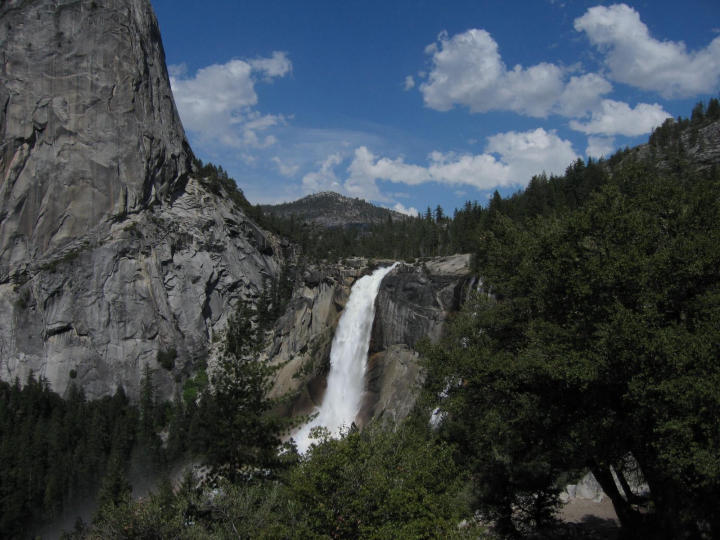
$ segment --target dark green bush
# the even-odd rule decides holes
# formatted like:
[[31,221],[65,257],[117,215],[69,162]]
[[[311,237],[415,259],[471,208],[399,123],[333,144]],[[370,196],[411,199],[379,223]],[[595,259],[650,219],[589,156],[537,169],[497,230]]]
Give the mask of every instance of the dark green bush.
[[159,350],[157,354],[157,360],[160,365],[165,369],[169,371],[173,369],[175,365],[175,360],[177,357],[177,352],[175,348],[171,348],[166,350]]

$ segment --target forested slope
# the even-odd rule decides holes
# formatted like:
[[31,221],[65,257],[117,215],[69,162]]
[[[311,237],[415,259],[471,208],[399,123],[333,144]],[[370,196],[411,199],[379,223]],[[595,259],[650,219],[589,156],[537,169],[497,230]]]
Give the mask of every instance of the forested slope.
[[[455,446],[457,459],[471,472],[479,508],[496,518],[502,531],[511,534],[521,529],[516,508],[522,508],[530,522],[542,523],[556,504],[559,482],[567,472],[590,469],[611,499],[629,538],[715,537],[720,530],[716,502],[720,497],[720,287],[720,175],[717,165],[695,162],[682,145],[692,129],[715,133],[717,119],[702,117],[676,130],[670,122],[655,132],[672,134],[660,145],[650,147],[657,157],[650,161],[648,148],[621,152],[604,164],[574,164],[562,179],[536,179],[522,195],[491,203],[478,238],[478,266],[483,278],[483,292],[467,305],[442,344],[427,349],[430,394],[448,396],[439,403],[446,414],[441,437]],[[650,488],[647,498],[640,499],[625,485],[615,486],[613,471],[630,483],[639,477]],[[567,196],[569,186],[586,193],[576,198]]]

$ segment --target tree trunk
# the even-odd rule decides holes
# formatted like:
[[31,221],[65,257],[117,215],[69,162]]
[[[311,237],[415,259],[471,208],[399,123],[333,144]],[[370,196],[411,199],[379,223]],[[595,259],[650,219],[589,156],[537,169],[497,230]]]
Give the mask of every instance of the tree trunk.
[[640,502],[640,498],[633,492],[627,480],[621,467],[614,468],[614,469],[623,491],[624,491],[625,498],[629,504],[636,504]]
[[632,509],[629,502],[622,496],[617,487],[609,468],[593,465],[591,471],[607,496],[610,498],[621,525],[632,537],[633,531],[637,531],[641,522],[641,517],[638,512]]

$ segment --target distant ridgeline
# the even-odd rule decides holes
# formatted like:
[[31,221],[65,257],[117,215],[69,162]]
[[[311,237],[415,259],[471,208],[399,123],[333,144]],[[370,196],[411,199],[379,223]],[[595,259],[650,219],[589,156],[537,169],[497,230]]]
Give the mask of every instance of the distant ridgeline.
[[372,225],[382,224],[388,221],[401,221],[408,217],[395,211],[370,204],[362,199],[346,197],[334,192],[323,192],[314,194],[292,202],[275,205],[266,205],[260,206],[264,213],[274,217],[288,220],[292,218],[296,221],[331,228],[339,227],[344,228],[366,228]]
[[720,163],[720,102],[713,97],[706,106],[699,102],[693,109],[691,119],[669,119],[654,131],[648,143],[635,148],[621,149],[607,159],[579,159],[568,166],[564,175],[558,176],[541,174],[533,177],[526,188],[505,199],[496,192],[486,207],[475,201],[468,201],[450,216],[439,205],[434,209],[428,207],[421,216],[414,218],[334,193],[318,193],[290,203],[261,206],[264,216],[260,219],[264,226],[291,239],[302,247],[304,255],[311,259],[337,260],[349,256],[360,256],[410,260],[419,257],[437,256],[478,251],[481,231],[486,229],[491,214],[498,211],[511,219],[522,221],[542,215],[574,209],[583,204],[592,193],[608,182],[619,168],[632,162],[665,171],[704,170]]
[[[409,260],[420,257],[441,256],[456,253],[477,252],[479,239],[492,211],[497,211],[514,220],[524,220],[551,213],[575,209],[586,201],[590,194],[606,184],[619,167],[632,162],[664,170],[707,169],[720,162],[720,105],[717,98],[712,98],[706,106],[700,102],[694,107],[691,118],[668,119],[652,133],[647,144],[619,150],[607,159],[580,159],[569,165],[563,176],[541,174],[533,177],[526,188],[505,199],[496,192],[486,207],[475,201],[468,201],[450,216],[439,205],[433,209],[429,207],[421,216],[413,217],[332,192],[316,193],[293,202],[276,205],[252,205],[240,194],[243,209],[265,228],[290,239],[301,246],[303,255],[311,260],[325,259],[331,261],[354,256]],[[202,170],[230,185],[235,183],[222,169],[206,163]]]

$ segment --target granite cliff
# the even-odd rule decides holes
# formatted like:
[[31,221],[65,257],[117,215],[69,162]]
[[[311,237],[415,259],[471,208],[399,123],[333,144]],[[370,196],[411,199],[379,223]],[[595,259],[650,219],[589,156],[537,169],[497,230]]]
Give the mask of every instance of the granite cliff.
[[365,399],[360,416],[361,421],[371,418],[377,418],[394,424],[406,416],[414,406],[423,378],[423,374],[415,347],[422,338],[436,343],[441,336],[448,317],[459,309],[473,284],[473,277],[470,254],[461,254],[444,257],[436,257],[411,264],[401,263],[383,282],[376,301],[376,312],[370,344]]
[[[74,377],[91,398],[111,393],[121,384],[131,396],[136,395],[144,365],[154,368],[161,395],[170,396],[175,384],[205,357],[213,336],[222,329],[237,300],[256,297],[265,280],[277,274],[281,259],[280,241],[251,221],[223,188],[208,189],[206,180],[193,171],[192,156],[172,98],[157,21],[147,0],[77,1],[10,0],[0,6],[0,48],[3,61],[0,77],[0,378],[24,380],[30,370],[46,377],[56,391],[63,392]],[[165,370],[158,365],[159,353],[170,359]]]
[[3,60],[0,89],[0,172],[2,176],[0,195],[0,279],[24,270],[29,263],[46,259],[80,237],[94,233],[102,235],[111,220],[118,220],[182,193],[190,168],[190,152],[171,94],[157,21],[147,0],[77,1],[29,1],[9,0],[0,7],[0,47]]

